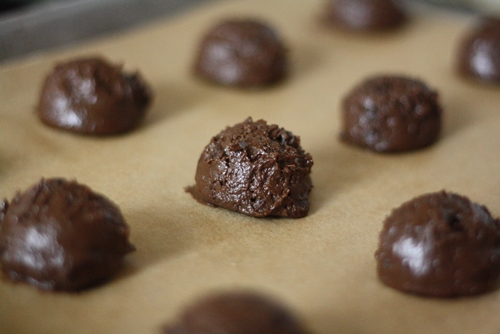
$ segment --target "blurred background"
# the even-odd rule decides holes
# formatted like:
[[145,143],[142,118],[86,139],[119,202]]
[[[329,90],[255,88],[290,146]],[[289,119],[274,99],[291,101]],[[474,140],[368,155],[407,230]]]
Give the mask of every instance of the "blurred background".
[[[0,62],[31,54],[40,50],[63,46],[69,46],[82,40],[103,34],[131,28],[149,21],[166,17],[203,3],[222,0],[0,0]],[[500,0],[403,0],[409,6],[422,3],[431,8],[447,8],[451,11],[462,11],[492,15],[500,13]]]

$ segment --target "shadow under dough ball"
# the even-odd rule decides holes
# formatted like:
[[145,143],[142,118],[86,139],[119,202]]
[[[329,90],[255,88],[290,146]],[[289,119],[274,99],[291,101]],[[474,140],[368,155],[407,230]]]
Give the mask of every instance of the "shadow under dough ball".
[[23,192],[17,193],[10,203],[3,202],[0,212],[0,262],[4,273],[14,281],[23,281],[45,290],[81,290],[106,280],[118,270],[125,255],[135,249],[128,241],[129,229],[118,207],[104,196],[94,193],[88,187],[75,182],[55,178],[53,179],[43,179],[37,184]]
[[344,98],[342,106],[342,126],[341,139],[345,142],[370,149],[379,152],[397,152],[415,150],[433,144],[438,138],[441,127],[441,118],[442,110],[438,102],[438,96],[437,92],[428,88],[423,82],[405,77],[393,76],[379,76],[368,79],[355,88]]
[[500,19],[489,18],[485,18],[463,38],[459,46],[458,51],[457,71],[464,77],[488,84],[500,84]]
[[285,77],[288,69],[287,51],[281,40],[273,29],[261,22],[253,20],[228,20],[212,28],[202,40],[195,63],[195,74],[200,77],[222,85],[242,87],[252,87],[267,86],[280,81]]
[[449,297],[474,295],[491,291],[497,288],[500,271],[500,222],[492,217],[485,207],[472,202],[466,197],[443,191],[420,196],[409,201],[394,210],[385,220],[380,236],[379,248],[376,253],[378,275],[382,282],[393,288],[411,293],[434,297]]
[[173,325],[164,328],[163,334],[281,334],[306,334],[302,324],[282,305],[264,296],[248,292],[228,292],[210,296],[187,307],[182,314],[178,322]]
[[312,188],[310,174],[313,163],[312,157],[301,148],[299,137],[275,125],[268,125],[264,120],[254,121],[250,118],[243,122],[227,128],[212,139],[210,143],[206,146],[199,159],[195,178],[196,184],[192,187],[187,188],[194,198],[202,203],[223,208],[256,217],[274,216],[281,217],[298,218],[306,216],[309,210],[308,195]]
[[328,2],[325,10],[324,19],[327,24],[346,30],[359,31],[378,31],[389,30],[397,28],[404,24],[407,20],[407,16],[401,7],[401,3],[397,0],[333,0]]
[[139,73],[131,74],[122,73],[122,66],[110,64],[103,59],[98,57],[73,60],[65,63],[58,64],[53,71],[46,79],[41,91],[38,113],[41,120],[49,126],[82,134],[93,135],[111,135],[124,133],[137,127],[143,119],[152,97],[151,90]]

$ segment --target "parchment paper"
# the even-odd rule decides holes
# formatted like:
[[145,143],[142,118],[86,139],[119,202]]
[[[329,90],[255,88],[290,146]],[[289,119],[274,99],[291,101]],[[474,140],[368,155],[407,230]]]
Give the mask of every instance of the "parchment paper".
[[[439,13],[416,14],[404,29],[389,34],[364,36],[328,30],[317,22],[323,5],[322,1],[300,0],[225,1],[200,8],[170,20],[66,50],[22,60],[0,67],[0,196],[7,198],[48,176],[76,179],[110,198],[120,206],[131,228],[131,239],[138,251],[128,256],[124,269],[107,284],[79,293],[45,293],[27,285],[0,280],[0,333],[158,333],[162,324],[173,319],[183,306],[213,290],[245,288],[260,291],[279,299],[301,316],[315,333],[496,333],[500,331],[500,290],[480,297],[438,300],[404,294],[382,285],[376,278],[374,254],[383,219],[395,207],[419,194],[444,189],[462,194],[487,206],[494,215],[500,216],[500,118],[500,90],[468,82],[454,75],[453,64],[457,41],[468,26],[471,18]],[[211,138],[227,126],[243,121],[247,116],[277,124],[301,136],[303,148],[314,157],[310,215],[302,219],[258,219],[198,204],[183,189],[193,183],[198,156]],[[42,80],[58,61],[95,53],[124,64],[127,70],[140,70],[155,90],[156,99],[144,124],[132,133],[112,138],[91,138],[54,130],[41,124],[34,113]],[[444,130],[439,141],[428,149],[408,154],[378,155],[339,142],[339,104],[346,92],[369,75],[380,73],[404,74],[419,78],[438,90],[445,111]],[[278,30],[290,49],[292,69],[287,81],[272,89],[246,92],[209,85],[191,76],[192,59],[202,34],[222,18],[252,16],[266,20]]]

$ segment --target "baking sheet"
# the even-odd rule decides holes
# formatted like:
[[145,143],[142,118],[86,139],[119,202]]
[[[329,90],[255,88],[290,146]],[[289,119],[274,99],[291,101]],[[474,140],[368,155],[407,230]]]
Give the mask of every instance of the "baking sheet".
[[[202,295],[218,289],[246,288],[261,291],[283,301],[305,320],[314,333],[499,333],[500,290],[479,297],[438,300],[407,295],[383,286],[376,278],[374,256],[383,219],[393,207],[422,193],[444,189],[469,196],[473,200],[486,205],[494,215],[500,216],[500,135],[499,90],[459,80],[453,72],[453,59],[458,39],[470,22],[470,18],[440,13],[416,14],[405,28],[395,33],[364,36],[335,32],[323,27],[316,21],[324,3],[314,0],[226,1],[199,8],[181,16],[136,31],[103,39],[71,49],[0,66],[0,196],[8,198],[44,177],[65,177],[78,180],[117,202],[131,228],[131,239],[138,251],[128,256],[124,269],[108,284],[79,293],[48,293],[26,285],[0,280],[0,333],[158,333],[162,324],[173,319],[183,306]],[[314,157],[310,215],[301,219],[258,219],[198,204],[183,189],[193,183],[198,156],[211,137],[227,126],[243,121],[247,116],[277,124],[301,136],[302,147]],[[110,138],[90,138],[62,132],[41,125],[34,112],[42,80],[57,61],[97,53],[132,70],[139,69],[155,90],[156,100],[142,128],[126,135]],[[379,155],[339,143],[339,107],[342,96],[367,76],[381,73],[396,73],[419,77],[438,90],[445,112],[443,133],[438,143],[426,150],[406,154]],[[193,78],[190,71],[197,44],[207,29],[222,18],[248,16],[266,19],[278,30],[290,49],[292,71],[287,81],[273,89],[245,92],[208,85]]]

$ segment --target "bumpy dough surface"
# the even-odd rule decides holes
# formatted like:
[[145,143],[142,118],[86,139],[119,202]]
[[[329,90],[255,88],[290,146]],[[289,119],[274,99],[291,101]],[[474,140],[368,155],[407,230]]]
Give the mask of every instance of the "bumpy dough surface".
[[439,104],[437,92],[429,88],[421,81],[399,76],[377,76],[366,80],[352,90],[343,100],[342,121],[343,126],[341,137],[346,142],[380,152],[397,152],[414,150],[428,146],[435,142],[440,134],[442,109]]
[[299,138],[286,130],[275,125],[268,125],[265,121],[261,120],[254,122],[250,118],[243,122],[227,128],[211,140],[202,153],[199,160],[195,178],[196,184],[187,190],[200,202],[257,217],[272,216],[298,218],[307,215],[309,208],[308,195],[311,191],[312,185],[310,174],[313,163],[312,157],[301,148]]

